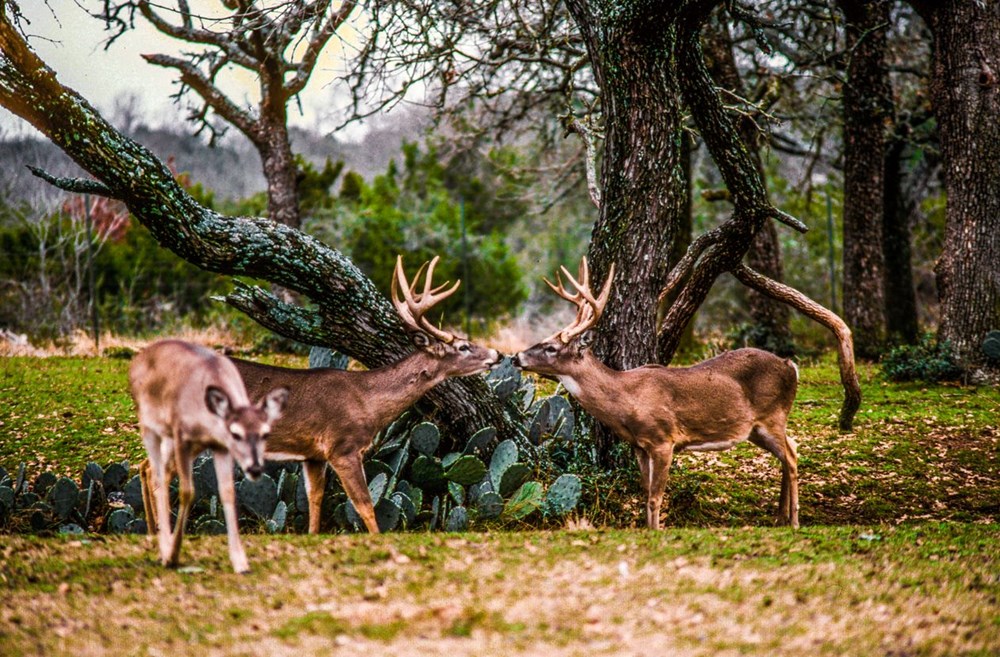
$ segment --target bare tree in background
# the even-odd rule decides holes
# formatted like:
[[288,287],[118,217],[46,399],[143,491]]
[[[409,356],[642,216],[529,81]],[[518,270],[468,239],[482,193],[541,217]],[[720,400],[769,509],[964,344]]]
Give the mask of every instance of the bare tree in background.
[[[301,224],[296,165],[288,132],[288,107],[309,82],[321,53],[355,9],[355,0],[334,3],[330,0],[288,0],[277,4],[259,0],[223,0],[229,15],[223,18],[206,17],[192,11],[187,0],[177,0],[173,7],[147,0],[103,0],[103,9],[97,13],[115,32],[108,45],[133,25],[138,15],[163,34],[199,47],[181,57],[162,54],[144,54],[150,64],[177,70],[179,87],[174,96],[179,103],[193,94],[198,101],[188,118],[198,126],[198,133],[208,131],[212,140],[224,130],[223,123],[233,126],[248,138],[260,155],[267,187],[269,217],[273,220],[297,229]],[[221,88],[220,81],[239,69],[252,73],[258,82],[258,99],[255,107],[228,96]]]

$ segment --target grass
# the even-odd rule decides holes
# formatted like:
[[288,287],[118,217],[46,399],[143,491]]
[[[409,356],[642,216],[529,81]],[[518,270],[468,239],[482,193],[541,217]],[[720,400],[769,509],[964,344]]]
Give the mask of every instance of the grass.
[[[828,360],[802,367],[802,385],[788,427],[799,443],[802,530],[771,527],[780,482],[776,460],[747,443],[727,452],[678,456],[672,477],[665,531],[633,530],[642,517],[634,465],[588,489],[588,516],[602,529],[443,534],[245,536],[253,573],[245,578],[231,574],[223,536],[186,538],[180,571],[158,567],[152,542],[144,537],[0,537],[0,654],[163,654],[193,645],[212,654],[433,654],[920,655],[988,655],[1000,653],[1000,428],[1000,392],[995,388],[885,383],[871,367],[860,367],[865,400],[852,434],[839,434],[834,427],[841,397],[836,367]],[[143,459],[126,384],[126,360],[61,358],[0,358],[0,464],[11,470],[24,460],[31,476],[46,468],[78,478],[85,463]]]
[[1,542],[0,580],[7,591],[0,602],[0,653],[11,656],[33,654],[158,654],[180,647],[217,654],[328,654],[332,647],[353,655],[366,650],[381,654],[633,654],[988,655],[1000,648],[1000,564],[996,526],[930,522],[918,527],[811,527],[795,532],[785,529],[695,529],[469,533],[461,535],[421,534],[246,537],[253,574],[239,577],[228,571],[223,537],[192,537],[185,546],[184,562],[189,572],[164,570],[155,563],[150,539],[133,536],[79,540],[6,537]]

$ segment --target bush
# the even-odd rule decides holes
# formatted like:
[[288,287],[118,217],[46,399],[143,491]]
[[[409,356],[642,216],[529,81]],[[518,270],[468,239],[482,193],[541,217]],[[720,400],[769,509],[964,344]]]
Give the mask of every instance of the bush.
[[949,380],[959,380],[964,372],[955,359],[951,345],[948,341],[938,342],[932,334],[926,333],[917,344],[896,346],[882,359],[881,368],[882,376],[891,381],[914,381],[935,382]]

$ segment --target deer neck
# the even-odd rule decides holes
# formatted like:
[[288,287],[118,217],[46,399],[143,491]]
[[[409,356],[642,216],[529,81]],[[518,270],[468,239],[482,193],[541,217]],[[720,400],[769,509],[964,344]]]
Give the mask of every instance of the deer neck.
[[380,414],[391,417],[395,417],[411,406],[427,392],[447,377],[443,370],[441,360],[421,350],[417,350],[402,360],[369,372],[370,377],[369,386],[377,395]]
[[606,366],[587,350],[581,360],[565,371],[557,375],[560,382],[566,389],[581,405],[588,412],[595,415],[601,415],[609,400],[618,399],[620,384],[615,377],[621,373]]

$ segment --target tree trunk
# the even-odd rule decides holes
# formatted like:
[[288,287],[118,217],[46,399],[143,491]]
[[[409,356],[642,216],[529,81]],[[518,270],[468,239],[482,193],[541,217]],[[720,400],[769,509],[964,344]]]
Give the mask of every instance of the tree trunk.
[[903,198],[903,183],[902,160],[908,129],[898,127],[895,134],[886,151],[885,160],[883,229],[883,248],[885,267],[885,309],[887,336],[893,343],[912,344],[917,340],[919,331],[915,288],[913,278],[911,236],[909,205]]
[[301,228],[301,222],[297,182],[298,169],[291,148],[286,124],[280,119],[269,120],[263,129],[262,140],[256,144],[261,157],[263,171],[267,184],[268,210],[269,218],[274,221],[296,229]]
[[[747,288],[749,312],[756,329],[752,346],[768,349],[783,356],[791,356],[794,352],[787,305],[753,288]],[[720,21],[705,28],[705,46],[709,69],[718,84],[745,99],[746,92],[736,64],[731,36],[725,23]],[[747,254],[747,262],[752,269],[779,283],[783,282],[783,270],[777,232],[772,222],[765,222],[755,238]],[[740,134],[762,180],[767,180],[759,149],[761,138],[760,130],[751,117],[743,115],[738,123]]]
[[882,242],[886,131],[893,118],[892,96],[885,61],[887,45],[886,31],[889,19],[890,1],[838,0],[845,15],[848,58],[846,80],[843,87],[844,137],[843,294],[844,319],[852,329],[857,356],[876,359],[883,349],[885,337],[885,319],[884,262]]
[[[685,191],[681,162],[681,119],[673,51],[676,31],[664,20],[660,9],[633,3],[614,12],[611,0],[596,1],[598,21],[583,0],[567,2],[586,40],[593,69],[601,89],[606,135],[601,175],[602,191],[600,213],[594,227],[588,255],[596,286],[602,282],[612,262],[616,265],[616,279],[600,327],[595,352],[610,368],[624,370],[656,361],[656,300],[670,266],[670,251],[677,228]],[[595,445],[604,463],[615,440],[606,429],[595,427]]]
[[1000,329],[1000,169],[1000,36],[1000,3],[990,0],[984,3],[958,0],[915,4],[934,34],[931,98],[939,128],[947,198],[945,242],[936,270],[941,309],[939,338],[950,342],[961,363],[972,372],[981,371],[996,374],[999,368],[986,362],[981,346],[988,331]]
[[[391,304],[377,292],[374,285],[341,253],[300,232],[265,219],[223,216],[199,205],[177,184],[168,168],[143,147],[120,134],[101,117],[87,101],[58,82],[54,73],[35,55],[5,14],[0,13],[0,105],[29,122],[98,180],[49,180],[73,191],[90,191],[122,200],[159,243],[190,262],[211,271],[258,278],[290,288],[311,298],[318,306],[317,312],[288,306],[256,287],[250,295],[236,292],[234,304],[256,312],[255,319],[288,336],[312,344],[334,347],[372,368],[396,361],[413,349]],[[520,411],[503,405],[481,377],[447,380],[425,396],[424,402],[460,439],[489,424],[508,437],[519,437],[523,431]]]

